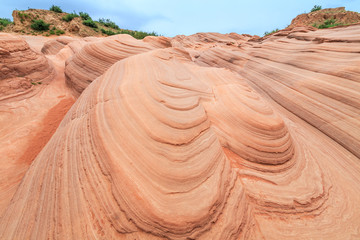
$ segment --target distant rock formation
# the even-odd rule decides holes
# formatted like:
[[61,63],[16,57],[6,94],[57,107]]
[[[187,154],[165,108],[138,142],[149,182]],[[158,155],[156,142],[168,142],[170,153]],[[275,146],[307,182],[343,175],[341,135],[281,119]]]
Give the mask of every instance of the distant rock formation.
[[288,28],[306,26],[321,25],[327,20],[333,19],[337,24],[343,25],[347,25],[360,23],[360,13],[351,11],[347,11],[346,12],[345,7],[341,7],[337,8],[332,8],[324,9],[308,13],[301,14],[294,18]]

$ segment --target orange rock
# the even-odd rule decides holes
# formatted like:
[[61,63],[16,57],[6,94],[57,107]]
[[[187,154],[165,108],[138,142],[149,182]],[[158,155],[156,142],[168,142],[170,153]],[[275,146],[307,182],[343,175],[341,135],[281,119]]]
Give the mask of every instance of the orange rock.
[[[360,160],[360,90],[359,79],[360,25],[317,31],[307,27],[288,28],[265,38],[234,34],[200,33],[191,36],[163,37],[149,37],[140,42],[129,36],[115,36],[103,39],[92,38],[75,40],[61,46],[53,41],[46,44],[47,58],[53,65],[57,73],[55,78],[37,94],[25,101],[12,101],[0,109],[5,114],[0,117],[4,129],[0,129],[0,155],[4,156],[0,169],[0,239],[350,239],[360,238]],[[62,117],[73,102],[71,91],[79,97],[62,120]],[[11,51],[2,47],[0,52],[7,57]],[[26,124],[30,118],[43,124]],[[39,130],[30,138],[23,133]],[[22,77],[12,80],[21,85]],[[20,135],[29,142],[20,141]],[[42,116],[34,115],[38,110]]]

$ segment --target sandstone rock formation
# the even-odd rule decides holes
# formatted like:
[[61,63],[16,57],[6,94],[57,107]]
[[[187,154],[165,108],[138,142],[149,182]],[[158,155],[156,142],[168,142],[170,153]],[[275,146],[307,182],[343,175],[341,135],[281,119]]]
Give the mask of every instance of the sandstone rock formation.
[[47,54],[55,55],[56,54],[67,45],[77,39],[73,39],[75,38],[64,36],[60,36],[62,37],[57,37],[56,39],[50,40],[45,43],[41,50],[42,53]]
[[[321,30],[304,27],[288,29],[262,39],[246,35],[206,33],[171,38],[149,37],[141,41],[125,36],[115,36],[88,43],[76,40],[47,56],[54,64],[58,73],[66,72],[67,89],[64,75],[57,74],[58,94],[64,94],[71,105],[70,91],[78,98],[66,115],[55,133],[32,162],[31,167],[27,165],[9,188],[0,184],[0,239],[356,239],[360,238],[360,158],[360,73],[358,67],[360,63],[360,25]],[[55,88],[47,88],[48,94],[55,92]]]
[[150,45],[141,41],[137,41],[132,37],[128,35],[116,35],[105,39],[107,40],[87,44],[69,60],[67,62],[65,72],[66,78],[66,82],[70,88],[74,89],[75,94],[79,95],[90,83],[105,72],[110,67],[115,63],[120,60],[130,56],[151,50],[154,48]]
[[0,101],[10,97],[26,93],[28,93],[33,90],[32,83],[47,83],[54,75],[54,70],[52,66],[45,57],[37,53],[30,48],[26,41],[21,38],[8,34],[0,33]]
[[308,26],[319,25],[323,23],[327,20],[334,19],[337,24],[346,25],[355,24],[360,22],[360,13],[356,12],[348,11],[345,10],[345,7],[341,7],[337,8],[330,8],[312,12],[308,13],[301,14],[294,18],[291,23],[288,27],[291,28],[295,27]]
[[315,31],[310,31],[303,28],[296,28],[291,31],[282,31],[258,44],[244,44],[243,49],[225,51],[221,48],[216,48],[204,51],[196,61],[201,65],[208,66],[226,67],[238,72],[247,79],[260,87],[278,103],[314,126],[335,140],[360,158],[360,127],[359,116],[360,102],[359,71],[360,57],[358,53],[360,48],[360,25],[348,26],[350,27]]

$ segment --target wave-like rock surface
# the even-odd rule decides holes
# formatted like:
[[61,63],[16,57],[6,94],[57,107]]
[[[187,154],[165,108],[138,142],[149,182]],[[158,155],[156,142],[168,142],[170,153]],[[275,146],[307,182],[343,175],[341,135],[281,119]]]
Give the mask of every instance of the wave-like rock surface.
[[32,50],[24,39],[14,36],[10,34],[0,33],[0,100],[2,100],[32,91],[32,82],[38,82],[45,83],[51,80],[54,76],[55,72],[52,65],[51,65],[44,55],[39,54]]
[[66,36],[62,36],[55,39],[50,40],[45,43],[41,50],[41,52],[45,54],[54,55],[56,54],[67,45],[72,42],[76,40],[77,39],[70,37]]
[[83,90],[94,80],[101,75],[116,62],[133,55],[145,52],[154,49],[151,45],[144,42],[136,40],[129,35],[118,35],[106,38],[106,40],[101,41],[97,41],[87,44],[71,58],[67,61],[65,70],[66,82],[68,86],[74,90],[75,95],[80,95]]
[[295,28],[290,31],[282,31],[259,43],[244,44],[243,48],[227,50],[220,48],[210,49],[201,53],[196,61],[199,65],[208,66],[224,67],[236,71],[250,81],[257,85],[277,102],[290,111],[308,122],[335,140],[360,158],[360,123],[359,119],[360,113],[360,74],[358,66],[360,65],[360,34],[360,25],[346,27],[328,30],[310,31],[305,28]]
[[169,48],[136,55],[117,62],[85,90],[66,116],[55,134],[30,167],[10,204],[0,219],[0,239],[114,239],[233,239],[290,238],[294,239],[355,237],[359,235],[360,212],[357,207],[360,197],[359,193],[360,172],[358,159],[325,136],[315,131],[304,122],[287,114],[285,110],[273,106],[261,96],[239,75],[224,69],[201,67],[191,62],[191,58],[183,49]]
[[[262,39],[246,35],[206,33],[170,38],[152,36],[140,41],[127,36],[115,36],[104,39],[77,40],[63,46],[57,55],[47,57],[57,63],[57,71],[61,72],[66,58],[67,85],[80,96],[64,118],[56,132],[32,163],[20,183],[20,175],[12,178],[17,182],[10,187],[0,184],[8,193],[0,194],[0,239],[264,239],[360,239],[360,233],[360,165],[359,154],[360,130],[359,43],[360,25],[318,31],[304,27],[287,29]],[[54,93],[59,97],[69,96],[69,89],[64,86],[63,74],[58,76],[56,85],[44,92],[44,99]],[[65,100],[53,112],[70,107],[72,99]],[[56,116],[48,119],[58,120]]]
[[263,42],[259,48],[253,49],[250,53],[252,57],[242,70],[242,74],[259,86],[281,105],[302,118],[338,142],[354,154],[360,158],[360,69],[360,25],[329,30],[290,33],[285,37],[276,37]]

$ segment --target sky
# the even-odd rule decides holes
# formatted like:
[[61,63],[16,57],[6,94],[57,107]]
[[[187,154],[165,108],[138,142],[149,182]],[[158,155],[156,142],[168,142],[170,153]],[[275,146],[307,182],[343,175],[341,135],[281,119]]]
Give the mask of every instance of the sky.
[[119,25],[120,28],[152,32],[153,31],[161,35],[172,37],[176,35],[190,35],[199,32],[213,32],[226,33],[235,32],[240,34],[244,33],[254,35],[263,35],[265,31],[271,31],[277,28],[282,29],[289,25],[292,19],[298,15],[310,11],[314,5],[320,5],[324,8],[331,8],[344,6],[347,10],[360,12],[360,0],[316,0],[241,0],[55,0],[51,1],[35,0],[0,0],[0,17],[13,19],[11,14],[13,10],[27,10],[28,8],[45,9],[49,9],[53,4],[61,7],[64,12],[87,12],[95,20],[101,18],[110,19]]

